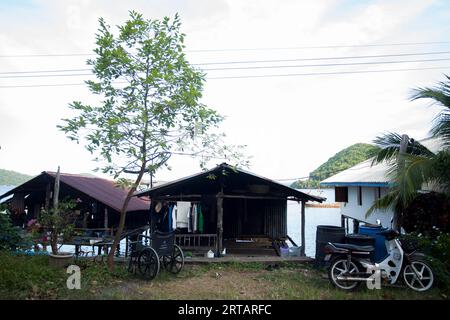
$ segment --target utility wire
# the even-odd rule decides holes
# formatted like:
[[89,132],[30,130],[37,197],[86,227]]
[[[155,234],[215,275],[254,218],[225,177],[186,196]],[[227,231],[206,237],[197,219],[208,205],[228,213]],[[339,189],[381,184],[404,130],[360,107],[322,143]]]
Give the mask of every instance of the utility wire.
[[[449,44],[450,41],[431,41],[429,42],[416,42],[394,43],[368,44],[329,45],[317,46],[303,46],[283,47],[249,48],[230,48],[208,49],[202,49],[186,50],[186,52],[218,52],[241,51],[261,51],[284,50],[312,49],[320,49],[343,48],[377,47],[406,46],[432,45],[441,44]],[[49,53],[47,54],[12,54],[0,55],[0,58],[15,58],[38,57],[47,57],[70,56],[91,56],[96,54],[94,53]]]
[[242,70],[261,69],[284,68],[292,68],[315,67],[340,66],[363,65],[374,65],[385,64],[408,63],[426,62],[441,61],[446,61],[450,60],[450,58],[440,58],[436,59],[428,59],[406,60],[375,62],[377,61],[368,62],[341,63],[318,64],[296,65],[289,65],[267,66],[261,66],[239,67],[213,68],[203,69],[201,70],[205,71],[231,70]]
[[[342,56],[328,57],[306,58],[284,59],[255,60],[234,61],[216,62],[197,63],[193,63],[190,65],[199,66],[215,65],[234,64],[242,64],[265,63],[292,62],[299,61],[333,60],[361,59],[374,58],[399,57],[411,56],[434,55],[449,54],[450,51],[439,51],[435,52],[406,53],[394,54],[371,55],[353,56]],[[85,68],[79,69],[64,69],[56,70],[26,71],[22,71],[0,72],[0,75],[36,73],[47,73],[70,72],[77,72],[90,71],[93,69]]]
[[[234,70],[241,70],[264,69],[293,68],[318,67],[341,66],[364,65],[376,65],[389,64],[408,63],[429,62],[442,61],[446,61],[450,60],[450,58],[439,58],[435,59],[424,59],[408,60],[386,61],[378,62],[374,61],[366,62],[340,63],[317,64],[295,65],[283,65],[261,66],[237,67],[216,68],[202,69],[202,71],[216,71],[223,70],[221,71]],[[5,73],[0,73],[0,77],[5,79],[10,78],[22,78],[45,77],[57,77],[80,76],[93,76],[93,73],[66,74],[30,74],[10,75],[9,73],[6,75],[2,75]],[[44,73],[47,71],[42,71]]]
[[[411,71],[423,70],[438,69],[449,69],[450,66],[437,66],[433,67],[414,68],[396,69],[374,70],[352,71],[324,72],[306,73],[299,73],[279,74],[257,75],[235,76],[211,77],[207,77],[208,80],[225,79],[252,78],[265,78],[276,77],[299,76],[329,75],[353,74],[374,73],[392,72]],[[14,88],[37,87],[47,87],[70,86],[74,86],[85,85],[85,83],[66,83],[64,84],[44,84],[22,85],[10,85],[0,86],[0,88]],[[128,82],[116,82],[116,84],[124,84]]]
[[419,70],[440,69],[445,69],[450,68],[450,66],[438,66],[434,67],[414,68],[396,69],[374,70],[352,71],[327,72],[303,73],[276,74],[262,75],[256,75],[234,76],[212,77],[206,77],[210,80],[223,79],[230,79],[253,78],[263,78],[278,77],[301,76],[327,75],[353,74],[374,73],[392,72],[411,71]]
[[[215,65],[232,64],[242,64],[265,63],[292,62],[299,61],[333,60],[359,59],[374,58],[397,57],[412,56],[432,55],[449,54],[450,51],[440,51],[436,52],[407,53],[395,54],[372,55],[354,56],[345,56],[329,57],[307,58],[285,59],[256,60],[234,61],[218,62],[196,63],[190,64],[197,66]],[[77,72],[92,71],[92,69],[86,68],[82,68],[80,69],[70,69],[48,70],[20,71],[0,72],[0,75],[19,74],[49,73],[68,72]]]
[[417,42],[395,43],[373,44],[365,44],[357,45],[359,44],[341,45],[335,45],[313,46],[305,46],[283,47],[277,47],[255,48],[235,48],[229,49],[225,48],[221,49],[208,49],[186,50],[192,52],[217,52],[240,51],[258,51],[281,50],[287,50],[310,49],[321,49],[344,48],[348,48],[371,47],[378,47],[401,46],[412,46],[423,45],[442,44],[446,44],[450,43],[450,41],[436,41],[432,42]]
[[376,58],[393,57],[413,56],[428,55],[435,55],[446,54],[450,53],[450,51],[439,51],[435,52],[410,53],[390,54],[373,55],[345,56],[329,57],[307,58],[281,59],[261,60],[232,61],[220,62],[195,63],[191,65],[209,65],[232,64],[243,64],[260,63],[283,62],[305,61],[326,60],[354,59]]

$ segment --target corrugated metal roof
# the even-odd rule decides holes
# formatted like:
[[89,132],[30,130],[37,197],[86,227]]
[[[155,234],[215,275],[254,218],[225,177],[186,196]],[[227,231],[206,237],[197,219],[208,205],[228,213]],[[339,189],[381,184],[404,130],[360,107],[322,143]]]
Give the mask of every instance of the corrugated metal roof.
[[[116,186],[114,181],[109,180],[93,176],[89,176],[76,174],[60,173],[60,180],[62,184],[65,184],[77,190],[98,201],[115,210],[120,212],[128,191],[128,190]],[[46,176],[50,176],[53,180],[56,176],[56,172],[44,171],[38,176],[11,190],[0,196],[2,198],[14,193],[23,190],[27,190],[27,184],[43,184],[42,179]],[[149,210],[149,202],[132,196],[128,206],[127,212]]]
[[[73,174],[61,173],[60,176],[60,181],[76,189],[114,209],[120,212],[127,195],[128,190],[117,187],[114,181],[109,180],[96,177],[91,177]],[[128,205],[127,212],[135,211],[148,210],[149,208],[149,203],[145,200],[134,197],[132,197]],[[56,173],[47,171],[45,172],[54,178],[56,177]]]
[[326,186],[340,186],[351,185],[370,186],[369,183],[372,186],[388,186],[389,180],[386,174],[388,168],[386,164],[384,163],[377,164],[372,166],[372,159],[369,159],[324,180],[320,182],[321,185]]
[[[326,179],[319,183],[323,186],[389,186],[389,180],[386,174],[388,170],[388,166],[385,162],[373,165],[372,164],[373,158],[371,158]],[[442,141],[435,139],[424,139],[419,142],[433,152],[436,152],[442,149]]]
[[[217,184],[217,180],[205,179],[207,177],[211,175],[221,175],[222,170],[226,170],[228,173],[221,176],[225,179],[229,179],[236,177],[231,173],[234,173],[243,179],[252,179],[252,181],[258,181],[261,183],[267,184],[275,189],[285,197],[293,197],[300,200],[322,202],[326,200],[325,198],[310,195],[284,185],[272,180],[249,172],[229,165],[225,163],[223,163],[210,170],[202,172],[154,187],[148,190],[136,193],[135,196],[140,196],[147,195],[151,197],[158,194],[178,194],[183,193],[187,190],[193,190],[193,185],[197,185],[197,189],[204,193],[205,189],[199,190],[201,189],[200,185],[207,183],[212,188],[212,184]],[[207,192],[213,192],[211,188]]]

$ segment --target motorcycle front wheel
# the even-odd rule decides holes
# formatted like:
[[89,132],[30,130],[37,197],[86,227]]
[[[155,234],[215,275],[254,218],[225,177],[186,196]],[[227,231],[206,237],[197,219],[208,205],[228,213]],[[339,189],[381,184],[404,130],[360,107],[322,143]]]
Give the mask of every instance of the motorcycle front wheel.
[[413,290],[421,292],[429,290],[432,286],[434,281],[434,277],[433,272],[430,266],[425,261],[421,260],[413,260],[410,264],[406,265],[403,271],[403,277],[406,285]]
[[346,258],[338,258],[332,262],[328,271],[328,276],[331,283],[336,287],[340,289],[347,290],[352,290],[360,285],[360,281],[355,281],[341,280],[337,278],[345,276],[350,276],[359,272],[357,265],[353,262],[349,262]]

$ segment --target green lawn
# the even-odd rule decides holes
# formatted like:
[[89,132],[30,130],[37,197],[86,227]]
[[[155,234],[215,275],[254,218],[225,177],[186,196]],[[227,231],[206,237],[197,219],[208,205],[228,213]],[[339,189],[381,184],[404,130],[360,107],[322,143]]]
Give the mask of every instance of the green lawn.
[[441,292],[437,288],[425,293],[417,293],[405,288],[384,288],[380,290],[368,290],[363,286],[355,292],[344,292],[333,288],[324,276],[324,271],[316,269],[308,265],[284,264],[274,270],[268,270],[264,265],[257,263],[235,263],[224,265],[213,264],[207,265],[186,265],[184,270],[178,275],[173,275],[163,271],[153,281],[147,282],[127,273],[123,264],[117,264],[114,274],[109,273],[104,266],[84,261],[78,262],[81,269],[81,290],[70,290],[66,288],[67,275],[64,269],[56,269],[48,266],[48,258],[44,256],[14,256],[2,253],[0,257],[0,299],[321,299],[447,299],[446,295]]

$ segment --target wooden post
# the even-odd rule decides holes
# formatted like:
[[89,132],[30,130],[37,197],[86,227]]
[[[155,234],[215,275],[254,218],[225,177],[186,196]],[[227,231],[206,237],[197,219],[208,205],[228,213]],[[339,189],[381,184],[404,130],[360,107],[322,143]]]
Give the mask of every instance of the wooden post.
[[55,179],[53,197],[53,208],[57,210],[59,199],[60,179],[60,168],[58,165],[58,168]]
[[[106,229],[108,229],[108,210],[105,206],[104,211],[104,228]],[[105,235],[106,233],[106,231],[108,230],[105,230]]]
[[[397,159],[397,163],[400,170],[404,165],[405,160],[402,156],[407,153],[407,149],[409,140],[409,136],[403,133],[399,148],[399,153]],[[400,218],[401,212],[397,212],[397,210],[394,210],[393,215],[393,229],[399,231],[400,231],[401,225]]]
[[47,212],[50,207],[50,201],[51,187],[50,183],[51,182],[47,183],[46,189],[45,202],[45,207],[44,207]]
[[300,251],[301,256],[305,256],[305,201],[301,201],[301,253]]
[[223,191],[222,191],[217,194],[217,238],[216,253],[217,257],[220,257],[222,252],[223,242]]

